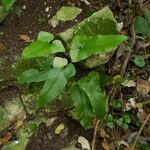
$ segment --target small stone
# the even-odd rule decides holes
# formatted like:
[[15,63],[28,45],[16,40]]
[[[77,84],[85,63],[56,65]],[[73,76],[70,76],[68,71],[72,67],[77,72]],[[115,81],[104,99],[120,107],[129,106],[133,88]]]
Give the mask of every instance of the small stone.
[[49,14],[47,16],[49,19],[51,15]]
[[49,12],[49,9],[51,8],[47,7],[45,8],[45,12]]
[[47,136],[49,140],[52,140],[52,137],[50,133],[47,133]]
[[22,8],[24,11],[26,9],[26,5],[23,5]]

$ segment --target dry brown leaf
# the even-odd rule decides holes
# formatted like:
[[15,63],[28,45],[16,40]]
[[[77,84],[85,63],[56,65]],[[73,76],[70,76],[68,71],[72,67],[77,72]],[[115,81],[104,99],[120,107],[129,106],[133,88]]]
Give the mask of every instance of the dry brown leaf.
[[104,138],[102,143],[101,144],[104,149],[105,150],[110,150],[110,146],[106,138]]
[[22,34],[23,35],[19,35],[21,39],[25,41],[26,42],[32,41],[31,40],[31,39],[28,35]]
[[14,125],[14,129],[16,130],[20,128],[23,124],[23,120],[17,120]]
[[0,139],[0,144],[4,144],[8,143],[11,138],[12,138],[12,134],[11,133],[7,133],[6,136],[5,136],[1,138]]
[[138,78],[137,79],[137,84],[136,88],[139,93],[143,95],[147,95],[150,91],[150,86],[148,81]]
[[109,138],[109,136],[103,127],[99,126],[98,129],[98,133],[100,137],[104,138],[106,138],[104,137]]
[[[129,147],[125,147],[124,150],[133,150],[133,147],[132,149],[133,145],[131,144],[130,143]],[[136,148],[134,150],[142,150],[140,148]]]
[[6,49],[6,48],[4,44],[0,42],[0,52]]
[[[146,120],[148,113],[142,109],[138,109],[137,117],[138,117],[141,123],[142,123]],[[149,124],[149,123],[150,122],[146,123]]]

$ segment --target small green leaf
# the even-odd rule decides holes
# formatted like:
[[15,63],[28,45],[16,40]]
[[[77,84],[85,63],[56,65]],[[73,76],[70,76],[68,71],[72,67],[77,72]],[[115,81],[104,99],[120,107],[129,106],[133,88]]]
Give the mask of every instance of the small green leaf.
[[129,128],[128,124],[124,122],[121,126],[123,127],[121,128],[128,129]]
[[116,108],[121,108],[122,105],[120,100],[116,101],[115,99],[114,101],[112,101],[111,105],[112,107],[118,109]]
[[113,121],[113,118],[111,114],[109,114],[107,118],[108,121]]
[[93,111],[99,119],[103,120],[105,116],[106,111],[105,104],[106,106],[105,99],[105,95],[102,91],[99,84],[99,76],[97,72],[92,72],[87,75],[89,76],[82,77],[78,82],[79,87],[88,95],[90,101],[93,108]]
[[97,35],[95,36],[90,37],[84,36],[77,36],[74,38],[71,46],[70,55],[73,62],[77,62],[85,59],[93,55],[95,55],[101,53],[106,53],[114,51],[115,48],[122,42],[128,39],[127,38],[127,37],[123,35]]
[[114,127],[114,123],[112,122],[107,122],[107,124],[106,124],[109,128],[113,128]]
[[143,56],[136,56],[134,60],[135,65],[142,68],[142,67],[146,66],[144,65],[146,64]]
[[2,3],[4,7],[5,11],[9,11],[12,6],[16,0],[2,0]]
[[127,115],[123,115],[123,118],[126,123],[130,123],[131,121],[130,116],[126,114]]
[[36,100],[36,104],[37,108],[41,107],[45,105],[49,102],[55,98],[62,92],[65,87],[67,83],[67,80],[73,76],[75,75],[75,69],[73,65],[74,64],[69,64],[65,67],[67,68],[54,68],[50,70],[49,74],[49,78],[45,83],[43,89],[41,90],[40,97]]
[[115,120],[117,125],[120,126],[122,126],[123,122],[123,118],[119,118]]
[[70,93],[72,99],[73,99],[75,106],[75,110],[74,110],[76,118],[78,119],[83,127],[87,128],[91,127],[93,113],[91,104],[88,97],[85,92],[81,89],[80,89],[78,85],[75,85],[75,86],[71,88]]
[[43,31],[40,31],[38,35],[38,39],[36,40],[38,40],[49,43],[49,42],[53,41],[54,37],[55,36],[51,33]]
[[53,67],[60,68],[62,68],[68,64],[68,60],[66,58],[56,57],[55,57],[53,61]]
[[44,42],[40,40],[35,40],[37,41],[33,41],[30,45],[25,48],[22,54],[23,57],[26,58],[40,57],[50,55],[48,54],[52,54],[58,52],[64,52],[65,50],[65,49],[62,43],[60,42],[62,41],[57,40],[53,41],[52,44],[47,43],[49,42]]
[[150,37],[150,11],[146,13],[145,16],[146,17],[138,16],[136,17],[134,25],[135,25],[136,34],[137,33],[139,33],[145,36]]

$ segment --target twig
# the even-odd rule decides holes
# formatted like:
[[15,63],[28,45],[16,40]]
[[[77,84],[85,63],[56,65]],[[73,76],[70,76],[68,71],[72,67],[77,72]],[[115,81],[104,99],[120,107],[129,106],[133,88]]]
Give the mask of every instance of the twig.
[[29,114],[25,105],[22,98],[20,91],[21,90],[17,87],[18,88],[20,101],[22,103],[24,110],[26,114],[27,117]]
[[[120,74],[123,76],[127,67],[129,61],[132,51],[129,51],[127,54],[126,58],[123,64]],[[131,26],[131,31],[132,39],[130,47],[132,50],[135,44],[136,36],[136,34],[134,28],[134,27],[133,23]]]
[[138,140],[140,136],[140,134],[141,134],[144,127],[150,118],[150,112],[147,117],[143,123],[138,133],[137,134],[137,135],[134,142],[131,150],[135,150],[135,147]]
[[112,99],[112,92],[114,95],[115,91],[113,90],[115,90],[114,86],[113,86],[110,91],[107,97],[106,98],[106,116],[105,117],[106,119],[109,111],[109,101],[111,97]]
[[92,150],[95,150],[96,137],[98,128],[100,121],[101,120],[97,120],[94,131],[92,143]]

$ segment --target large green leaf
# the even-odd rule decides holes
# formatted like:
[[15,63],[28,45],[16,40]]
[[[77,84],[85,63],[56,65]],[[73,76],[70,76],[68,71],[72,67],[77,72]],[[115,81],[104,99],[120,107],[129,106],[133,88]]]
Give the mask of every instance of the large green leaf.
[[[87,36],[89,37],[97,35],[107,35],[118,34],[118,30],[117,26],[118,26],[116,21],[111,10],[110,11],[109,7],[106,7],[93,14],[91,16],[80,23],[71,28],[66,31],[59,34],[60,36],[65,42],[70,43],[71,43],[73,38],[76,36],[80,35],[81,36]],[[68,46],[70,46],[69,44]]]
[[91,127],[91,122],[92,124],[91,118],[92,120],[93,112],[92,107],[88,97],[85,92],[81,89],[80,89],[78,85],[75,85],[70,91],[70,93],[71,97],[74,102],[75,106],[75,110],[74,110],[76,118],[79,120],[83,127],[87,128]]
[[70,55],[73,62],[77,62],[87,58],[93,55],[95,55],[101,53],[107,53],[112,51],[122,42],[128,39],[126,38],[128,37],[121,35],[98,35],[90,37],[84,36],[77,36],[74,38],[71,46]]
[[73,76],[75,75],[75,69],[73,65],[74,64],[70,64],[65,68],[54,68],[49,72],[49,76],[48,76],[49,78],[45,83],[40,95],[39,99],[37,99],[36,104],[38,108],[43,106],[58,96],[62,91],[65,87],[67,83],[67,80]]
[[105,116],[106,109],[105,104],[106,106],[105,99],[105,95],[102,91],[99,84],[99,76],[97,72],[92,72],[87,75],[89,76],[82,77],[78,82],[79,87],[86,93],[89,98],[90,101],[93,108],[93,111],[99,119],[103,120]]
[[64,52],[65,50],[65,49],[62,43],[60,42],[62,41],[56,40],[55,40],[51,43],[53,44],[50,44],[46,42],[44,42],[40,40],[35,40],[37,41],[33,41],[29,46],[25,48],[22,54],[23,57],[26,58],[30,58],[37,57],[46,56],[50,54],[52,54],[58,52]]
[[27,83],[28,84],[34,82],[40,82],[45,81],[49,79],[50,71],[52,70],[48,71],[41,71],[41,72],[37,69],[32,69],[28,70],[24,72],[18,77],[18,81],[21,83]]
[[5,11],[9,11],[12,6],[16,0],[2,0],[2,3],[4,7]]
[[[26,83],[29,84],[33,82],[42,82],[50,79],[55,77],[55,75],[60,73],[62,70],[66,77],[67,76],[69,78],[73,76],[75,72],[74,68],[71,64],[69,65],[64,69],[65,68],[55,68],[45,71],[40,71],[37,69],[30,69],[23,72],[18,78],[18,82],[22,83]],[[72,75],[70,71],[72,70]]]

